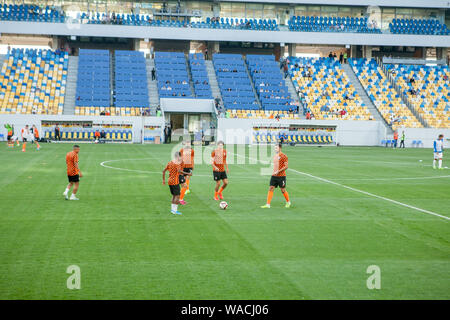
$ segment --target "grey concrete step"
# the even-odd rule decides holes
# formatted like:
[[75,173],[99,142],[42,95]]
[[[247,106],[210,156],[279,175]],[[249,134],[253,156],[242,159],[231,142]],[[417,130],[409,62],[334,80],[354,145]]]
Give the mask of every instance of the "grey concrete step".
[[188,59],[188,57],[186,57],[186,68],[188,75],[190,90],[193,97],[196,97],[192,75],[190,65]]
[[214,98],[219,98],[222,102],[222,98],[221,94],[216,75],[214,67],[213,62],[212,60],[205,60],[206,69],[208,74],[209,82],[211,87],[211,91]]
[[64,104],[63,115],[74,115],[75,113],[76,88],[78,73],[78,56],[69,56],[68,70],[66,87],[66,91]]
[[284,80],[289,92],[292,99],[299,104],[299,111],[298,115],[300,119],[304,119],[306,118],[303,114],[303,105],[300,101],[299,95],[298,94],[293,84],[290,74],[285,78],[284,77],[284,72],[281,67],[280,70],[280,72]]
[[152,59],[146,59],[147,79],[149,94],[149,102],[151,109],[151,113],[152,115],[156,113],[155,109],[160,103],[158,89],[157,84],[157,80],[152,81],[151,72],[154,67],[155,67],[154,60]]

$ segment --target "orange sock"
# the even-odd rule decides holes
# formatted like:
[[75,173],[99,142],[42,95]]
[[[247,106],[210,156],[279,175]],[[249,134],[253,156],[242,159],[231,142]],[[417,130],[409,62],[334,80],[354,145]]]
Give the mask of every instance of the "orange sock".
[[223,187],[220,188],[218,193],[221,194],[223,191]]
[[217,198],[219,193],[217,192],[215,192],[215,198]]
[[273,191],[268,191],[267,200],[267,204],[271,205],[270,204],[273,196]]
[[40,148],[40,146],[38,142],[36,142],[37,146],[37,148]]
[[188,189],[189,189],[190,181],[190,179],[188,179],[186,180],[187,188]]
[[287,191],[286,190],[283,194],[286,200],[286,202],[289,202],[289,196]]
[[25,151],[26,147],[26,143],[23,143],[22,148],[23,151]]
[[182,188],[181,191],[180,196],[180,200],[183,200],[184,198],[185,193],[187,189],[186,188]]

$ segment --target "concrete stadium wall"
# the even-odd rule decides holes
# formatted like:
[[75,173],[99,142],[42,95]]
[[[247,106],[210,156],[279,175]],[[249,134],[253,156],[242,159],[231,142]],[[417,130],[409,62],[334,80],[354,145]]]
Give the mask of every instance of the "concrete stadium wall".
[[261,125],[287,125],[291,124],[302,125],[321,125],[325,126],[336,125],[336,133],[335,142],[345,146],[375,146],[380,145],[381,140],[386,137],[385,127],[379,121],[345,121],[339,120],[335,121],[307,120],[282,120],[278,121],[271,119],[262,119],[258,120],[250,119],[230,119],[220,118],[218,121],[218,132],[217,139],[222,140],[226,143],[246,144],[252,142],[253,127]]
[[444,149],[446,145],[449,148],[450,136],[450,129],[445,129],[423,128],[407,128],[403,129],[399,129],[399,138],[404,130],[405,132],[405,143],[406,147],[412,147],[412,140],[421,140],[424,148],[432,148],[434,140],[436,140],[439,134],[444,134]]
[[[394,7],[423,8],[449,8],[450,6],[449,2],[446,0],[416,0],[412,1],[408,0],[397,0],[394,2],[391,0],[333,0],[331,4],[329,0],[277,0],[278,3],[289,4],[311,5],[315,4],[318,5],[340,5],[363,6],[372,6],[389,7],[396,6]],[[273,3],[273,0],[226,0],[232,2],[246,2],[269,3]]]
[[6,140],[7,131],[4,127],[5,123],[13,124],[15,128],[15,133],[17,136],[25,125],[35,125],[41,133],[43,132],[41,125],[41,121],[92,121],[101,124],[131,124],[133,133],[133,143],[140,143],[142,140],[142,133],[144,125],[148,125],[161,126],[162,129],[160,137],[162,142],[163,136],[163,131],[165,122],[163,117],[137,117],[97,116],[84,116],[62,115],[0,115],[0,133],[4,135]]
[[189,40],[220,41],[282,43],[344,45],[395,46],[450,47],[450,36],[386,34],[342,33],[322,32],[263,31],[247,30],[212,29],[165,27],[131,26],[115,25],[105,25],[70,23],[48,23],[32,22],[0,21],[0,33],[11,34],[37,34],[46,35],[75,36],[112,37],[143,39],[166,39]]
[[[284,120],[276,121],[272,119],[233,119],[219,118],[217,128],[217,140],[224,140],[226,143],[247,144],[252,142],[253,126],[270,125],[311,125],[336,126],[336,132],[335,141],[343,146],[380,146],[383,139],[387,138],[391,139],[393,135],[387,136],[385,128],[379,121],[345,121],[339,120],[335,121],[305,120]],[[102,124],[131,124],[133,132],[133,143],[142,143],[142,134],[144,125],[153,126],[159,126],[163,129],[165,124],[164,117],[127,117],[97,116],[49,115],[0,115],[0,134],[4,134],[4,139],[6,139],[7,132],[3,124],[14,124],[17,135],[25,125],[36,125],[38,129],[42,132],[41,125],[41,121],[91,121]],[[450,129],[416,128],[407,128],[403,129],[399,129],[399,136],[404,129],[406,137],[406,147],[412,147],[412,140],[421,140],[424,148],[432,148],[433,142],[440,133],[445,135],[446,146],[450,141]],[[163,138],[163,133],[161,129],[161,142]]]
[[161,98],[160,103],[161,109],[165,112],[170,112],[181,113],[179,112],[188,113],[210,113],[215,112],[214,105],[214,99],[197,99],[175,98]]

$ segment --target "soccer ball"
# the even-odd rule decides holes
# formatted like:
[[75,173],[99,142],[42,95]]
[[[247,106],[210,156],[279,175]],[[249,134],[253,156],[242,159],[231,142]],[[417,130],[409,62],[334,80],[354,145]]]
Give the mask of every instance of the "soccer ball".
[[223,201],[221,201],[219,205],[221,209],[225,210],[225,208],[226,210],[228,206],[227,202]]
[[99,141],[97,138],[95,141],[96,144],[100,142]]

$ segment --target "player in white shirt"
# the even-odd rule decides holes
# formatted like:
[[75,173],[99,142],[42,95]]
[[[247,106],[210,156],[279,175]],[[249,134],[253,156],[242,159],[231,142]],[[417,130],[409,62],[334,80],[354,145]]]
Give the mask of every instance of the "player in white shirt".
[[444,135],[442,134],[441,133],[438,137],[438,139],[434,141],[434,154],[433,169],[436,169],[436,163],[438,160],[438,168],[441,169],[442,169],[443,148],[443,141]]

